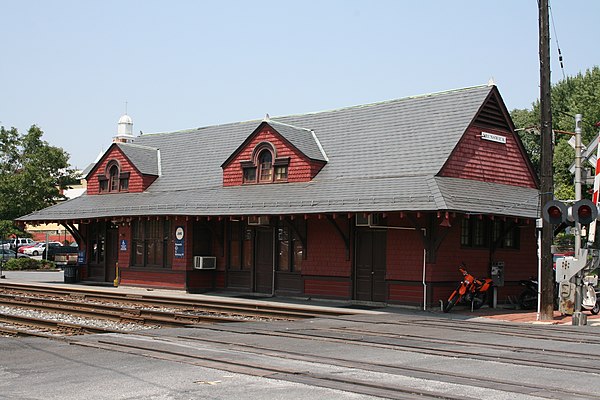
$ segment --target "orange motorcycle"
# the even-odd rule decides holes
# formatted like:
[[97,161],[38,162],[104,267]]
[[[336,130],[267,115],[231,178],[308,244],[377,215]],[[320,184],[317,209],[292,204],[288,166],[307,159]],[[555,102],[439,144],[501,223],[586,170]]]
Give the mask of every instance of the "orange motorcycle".
[[460,284],[453,292],[448,299],[447,303],[444,305],[443,310],[446,313],[450,311],[456,304],[463,302],[471,305],[472,310],[479,309],[487,300],[487,294],[493,283],[491,278],[477,279],[472,275],[467,272],[465,263],[464,263],[459,266],[459,271],[463,274],[463,278]]

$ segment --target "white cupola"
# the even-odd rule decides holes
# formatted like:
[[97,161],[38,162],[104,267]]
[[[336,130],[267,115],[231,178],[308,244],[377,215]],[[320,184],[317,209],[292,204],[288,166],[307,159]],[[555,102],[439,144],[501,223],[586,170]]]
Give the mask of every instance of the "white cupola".
[[129,115],[125,114],[119,118],[118,124],[117,135],[113,138],[113,142],[124,143],[128,143],[132,142],[135,138],[133,135],[133,123],[132,119]]

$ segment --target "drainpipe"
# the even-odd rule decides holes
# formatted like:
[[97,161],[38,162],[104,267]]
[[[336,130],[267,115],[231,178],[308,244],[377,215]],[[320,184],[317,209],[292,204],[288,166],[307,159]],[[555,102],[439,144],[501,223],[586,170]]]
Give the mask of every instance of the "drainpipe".
[[[427,250],[427,246],[424,246],[423,253],[423,306],[423,310],[427,310],[427,293],[426,274],[426,268]],[[423,236],[424,234],[425,239],[427,239],[427,230],[424,228],[422,228]]]
[[423,282],[422,280],[423,286],[423,311],[427,310],[427,294],[426,273],[426,261],[427,251],[425,247],[423,250]]
[[277,262],[276,257],[278,256],[277,249],[277,242],[278,228],[278,224],[275,224],[275,227],[271,229],[273,230],[272,241],[273,252],[272,261],[272,280],[271,297],[274,297],[275,284],[276,264]]

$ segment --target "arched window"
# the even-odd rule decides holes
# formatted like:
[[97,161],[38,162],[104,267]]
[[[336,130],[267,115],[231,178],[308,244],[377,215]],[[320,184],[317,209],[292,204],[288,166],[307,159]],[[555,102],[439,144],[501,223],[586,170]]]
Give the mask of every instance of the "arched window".
[[250,160],[244,161],[240,161],[240,165],[242,172],[242,180],[243,184],[251,184],[279,183],[288,181],[288,166],[290,161],[290,157],[277,157],[277,150],[270,142],[261,142],[255,146]]
[[112,165],[109,170],[109,191],[111,192],[118,191],[119,189],[119,170],[117,166],[118,165]]
[[111,160],[106,167],[105,174],[101,175],[98,175],[99,187],[99,192],[102,193],[129,192],[129,181],[130,173],[122,171],[117,160]]
[[259,182],[268,182],[272,181],[273,175],[273,158],[272,154],[269,150],[265,149],[260,153],[258,157],[259,175]]

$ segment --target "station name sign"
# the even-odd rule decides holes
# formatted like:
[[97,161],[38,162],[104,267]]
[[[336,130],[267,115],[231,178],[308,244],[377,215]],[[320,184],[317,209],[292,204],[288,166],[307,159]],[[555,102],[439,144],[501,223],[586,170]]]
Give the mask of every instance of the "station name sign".
[[506,137],[504,136],[494,134],[486,132],[482,132],[480,137],[484,140],[486,140],[504,144],[506,144]]

